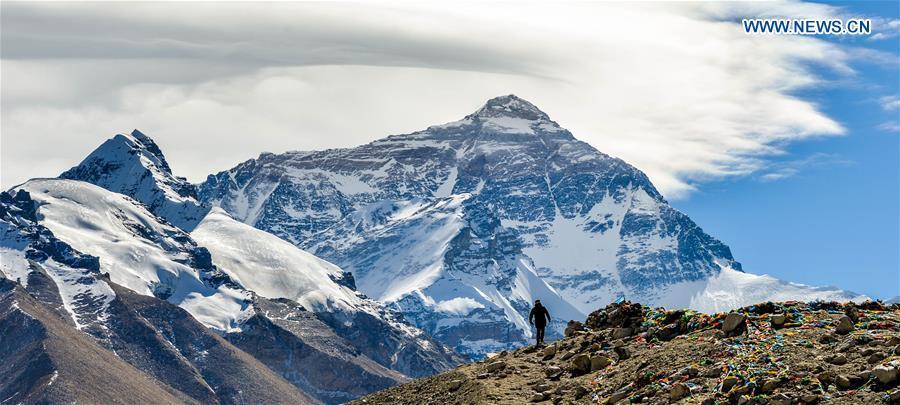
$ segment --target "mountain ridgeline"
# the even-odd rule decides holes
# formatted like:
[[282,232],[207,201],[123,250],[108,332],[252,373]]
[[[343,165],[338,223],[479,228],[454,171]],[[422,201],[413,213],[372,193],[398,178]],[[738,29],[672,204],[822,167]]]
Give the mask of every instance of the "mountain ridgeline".
[[[621,160],[609,156],[580,141],[529,102],[511,95],[490,99],[481,109],[457,121],[410,134],[390,136],[359,147],[311,152],[265,153],[230,170],[212,175],[200,186],[199,197],[206,203],[222,207],[235,218],[276,235],[353,273],[360,291],[398,309],[411,322],[461,352],[475,357],[524,344],[532,335],[525,319],[532,300],[541,298],[560,321],[580,319],[601,304],[625,297],[653,304],[713,311],[755,302],[788,290],[806,298],[843,296],[842,291],[809,289],[743,273],[727,246],[707,234],[687,216],[669,206],[644,173]],[[554,334],[562,333],[563,321],[551,326]]]
[[529,102],[511,95],[496,98],[463,119],[410,134],[390,136],[358,147],[311,152],[265,153],[195,185],[173,174],[158,144],[138,130],[108,139],[78,165],[54,179],[34,179],[0,194],[0,332],[0,353],[10,364],[0,368],[0,398],[14,402],[107,402],[126,393],[167,403],[339,403],[416,378],[443,372],[467,360],[525,345],[533,335],[526,317],[533,301],[540,298],[553,316],[547,340],[561,336],[567,323],[623,297],[645,303],[713,312],[769,300],[849,300],[855,296],[839,289],[804,286],[743,272],[727,246],[710,236],[684,214],[670,207],[643,172],[580,141]]

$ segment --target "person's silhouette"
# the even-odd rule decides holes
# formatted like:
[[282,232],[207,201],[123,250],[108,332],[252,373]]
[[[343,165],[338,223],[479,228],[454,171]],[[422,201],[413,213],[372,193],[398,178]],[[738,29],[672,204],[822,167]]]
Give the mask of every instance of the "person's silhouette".
[[542,305],[540,300],[535,300],[534,306],[530,312],[529,317],[529,322],[536,327],[536,345],[543,345],[545,328],[550,319],[550,315],[547,309]]

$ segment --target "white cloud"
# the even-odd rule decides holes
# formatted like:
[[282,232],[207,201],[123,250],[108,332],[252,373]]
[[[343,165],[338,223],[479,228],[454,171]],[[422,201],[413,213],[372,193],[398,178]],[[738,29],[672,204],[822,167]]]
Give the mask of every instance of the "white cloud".
[[733,19],[742,15],[802,15],[835,13],[837,8],[801,3],[754,5],[691,4],[643,5],[565,3],[552,5],[489,3],[347,5],[303,3],[249,4],[3,4],[2,177],[3,188],[35,176],[53,176],[77,162],[106,137],[138,127],[158,140],[177,173],[196,181],[264,151],[352,146],[395,133],[409,132],[463,117],[492,96],[514,93],[535,103],[579,138],[644,170],[668,198],[686,197],[703,180],[756,173],[787,143],[817,136],[841,135],[845,130],[811,102],[794,95],[798,91],[823,84],[818,67],[843,75],[852,73],[846,48],[813,38],[745,35]]
[[770,163],[767,168],[757,177],[759,181],[768,182],[783,180],[795,176],[805,170],[827,166],[842,165],[848,165],[853,163],[834,154],[815,153],[803,158]]
[[878,125],[877,128],[882,131],[892,133],[900,133],[900,122],[894,121],[889,121]]
[[882,108],[887,111],[891,111],[895,110],[900,109],[900,97],[896,96],[885,96],[880,99]]
[[877,19],[873,21],[873,33],[868,39],[873,41],[884,40],[894,38],[900,35],[900,19]]

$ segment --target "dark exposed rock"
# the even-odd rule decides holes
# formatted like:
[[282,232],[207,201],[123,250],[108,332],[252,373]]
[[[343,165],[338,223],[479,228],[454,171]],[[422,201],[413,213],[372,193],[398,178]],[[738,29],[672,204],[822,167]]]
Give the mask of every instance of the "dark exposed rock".
[[3,337],[0,341],[0,358],[4,359],[0,367],[0,395],[5,401],[13,403],[121,403],[125,399],[130,402],[143,403],[195,403],[194,399],[156,380],[132,366],[101,346],[88,335],[78,331],[58,312],[28,294],[15,283],[0,276],[0,331]]

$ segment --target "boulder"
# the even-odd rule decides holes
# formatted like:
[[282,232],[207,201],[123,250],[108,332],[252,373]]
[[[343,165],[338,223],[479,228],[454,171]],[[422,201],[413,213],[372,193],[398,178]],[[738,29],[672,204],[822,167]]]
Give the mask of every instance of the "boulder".
[[829,356],[826,359],[827,362],[836,365],[842,365],[846,364],[848,360],[847,359],[843,354],[837,354]]
[[590,358],[590,367],[591,371],[595,371],[603,369],[612,364],[612,359],[604,355],[595,355]]
[[625,338],[631,336],[633,332],[632,328],[616,328],[612,330],[611,338],[614,339],[620,339]]
[[572,390],[573,395],[575,399],[579,399],[588,393],[588,389],[580,385],[576,385]]
[[851,384],[850,380],[847,376],[841,375],[839,375],[835,377],[834,381],[836,386],[840,389],[845,390],[851,388]]
[[807,393],[801,396],[801,402],[805,404],[815,404],[819,402],[820,400],[820,396],[816,394],[812,393]]
[[493,372],[502,369],[506,367],[506,363],[502,361],[497,361],[491,363],[487,365],[487,368],[486,368],[488,372]]
[[786,395],[782,393],[774,396],[770,398],[768,403],[771,405],[791,405],[792,401],[792,399]]
[[854,330],[855,327],[850,317],[844,316],[837,321],[836,326],[836,332],[840,334],[846,334]]
[[665,326],[654,331],[653,336],[654,336],[661,341],[669,341],[681,334],[681,329],[679,323],[674,323]]
[[618,361],[621,361],[629,358],[630,356],[629,352],[626,347],[622,346],[614,347],[614,351],[618,357]]
[[549,366],[544,370],[544,374],[548,377],[551,377],[559,375],[563,371],[560,367],[556,366]]
[[629,393],[627,390],[623,389],[618,391],[617,391],[610,396],[606,402],[606,403],[610,404],[614,404],[628,397]]
[[455,391],[459,389],[462,385],[463,384],[463,380],[457,379],[453,380],[452,380],[448,383],[450,391]]
[[549,345],[544,349],[543,354],[543,360],[548,360],[554,357],[557,352],[557,348],[556,345]]
[[533,402],[540,402],[545,400],[546,399],[544,394],[542,393],[535,393],[531,396],[530,401]]
[[727,314],[725,319],[722,325],[722,331],[726,333],[726,335],[737,334],[743,332],[742,327],[745,327],[746,317],[744,314],[739,313],[735,312],[730,312],[732,313]]
[[573,375],[582,375],[587,373],[591,371],[591,362],[590,357],[586,354],[579,354],[574,356],[571,362],[570,366],[570,370]]
[[568,337],[575,336],[576,332],[584,330],[584,324],[581,322],[573,320],[570,320],[567,325],[564,332],[564,337]]
[[883,353],[879,352],[874,352],[876,353],[872,353],[867,359],[868,364],[875,364],[880,362],[886,358],[888,356]]
[[690,389],[687,385],[680,383],[676,383],[672,385],[672,386],[669,392],[669,399],[673,401],[677,401],[685,397],[690,395]]
[[721,392],[726,393],[728,392],[740,382],[740,379],[734,376],[728,376],[723,380],[721,388]]
[[775,379],[767,379],[761,384],[761,388],[762,392],[767,393],[771,393],[775,391],[775,389],[777,389],[779,385],[779,381]]
[[888,365],[880,365],[875,367],[872,371],[875,377],[883,384],[889,384],[893,382],[897,379],[898,373],[897,369]]
[[775,314],[770,318],[772,326],[776,328],[778,328],[782,327],[786,323],[788,318],[786,314],[780,313],[782,314]]
[[835,378],[835,373],[831,371],[823,371],[816,375],[816,377],[819,381],[825,385],[827,385],[833,383]]

